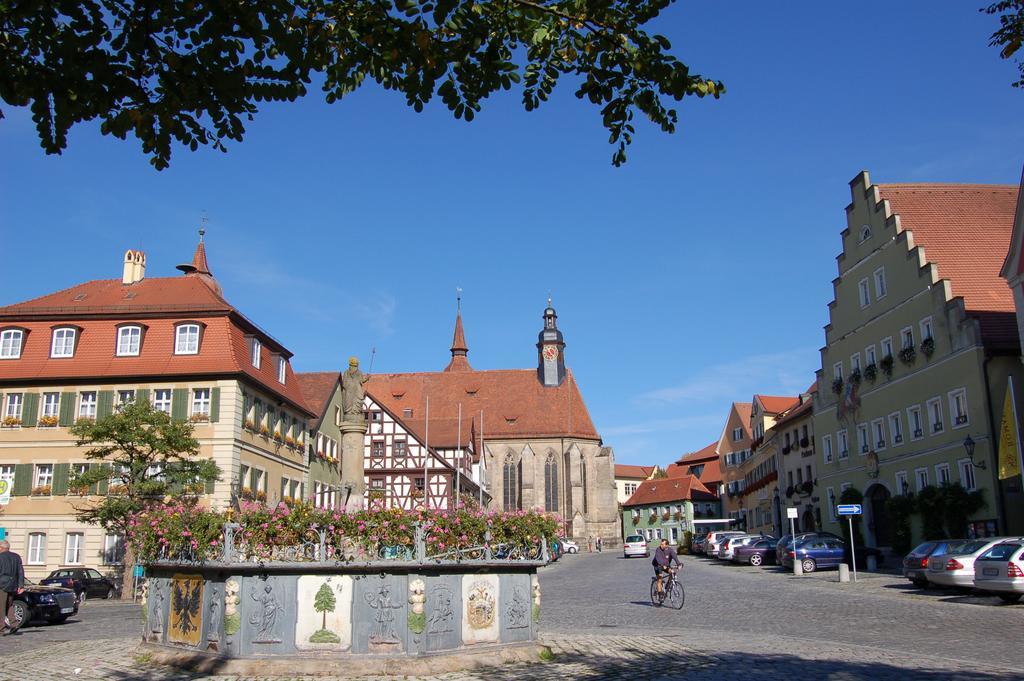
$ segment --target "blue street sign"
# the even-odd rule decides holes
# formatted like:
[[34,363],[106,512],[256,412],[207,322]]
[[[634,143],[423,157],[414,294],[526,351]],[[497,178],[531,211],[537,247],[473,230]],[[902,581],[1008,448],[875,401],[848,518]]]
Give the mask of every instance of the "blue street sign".
[[6,529],[1,527],[0,528],[0,540],[6,539]]
[[140,565],[136,565],[133,569],[133,576],[139,578],[144,577],[144,566]]
[[862,505],[858,504],[841,504],[836,506],[837,514],[841,516],[860,515],[862,514]]

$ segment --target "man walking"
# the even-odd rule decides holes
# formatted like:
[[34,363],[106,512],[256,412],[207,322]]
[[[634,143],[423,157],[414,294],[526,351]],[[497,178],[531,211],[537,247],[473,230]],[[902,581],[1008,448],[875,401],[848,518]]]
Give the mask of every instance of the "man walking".
[[22,562],[19,555],[10,551],[10,543],[6,540],[0,540],[0,613],[6,613],[6,618],[3,635],[15,634],[21,623],[16,621],[13,609],[13,602],[16,595],[23,592],[24,576]]

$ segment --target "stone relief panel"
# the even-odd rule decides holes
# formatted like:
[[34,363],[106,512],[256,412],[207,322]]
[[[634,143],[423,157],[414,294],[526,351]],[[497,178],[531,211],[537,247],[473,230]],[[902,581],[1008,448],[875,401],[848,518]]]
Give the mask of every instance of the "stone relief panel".
[[455,649],[461,645],[461,629],[462,597],[461,577],[457,575],[438,575],[426,577],[426,650],[433,651]]
[[352,609],[355,628],[352,637],[352,652],[384,654],[405,652],[408,648],[407,642],[408,630],[408,581],[405,575],[368,575],[356,579],[355,584]]
[[343,651],[350,649],[352,638],[352,609],[353,581],[350,576],[340,575],[321,576],[317,575],[305,575],[298,578],[296,587],[297,599],[297,618],[295,634],[295,647],[299,650],[328,650]]
[[501,641],[510,642],[530,640],[532,629],[532,599],[530,578],[529,574],[506,574],[499,577],[503,604],[500,612],[501,618]]
[[146,633],[144,638],[148,641],[157,642],[163,642],[167,613],[168,587],[169,581],[164,578],[151,578],[147,581],[146,604]]
[[286,652],[293,650],[295,615],[293,610],[295,601],[295,579],[279,576],[262,577],[246,577],[243,581],[240,618],[241,630],[241,644],[243,654],[258,654]]
[[223,583],[209,582],[206,586],[205,602],[204,606],[206,638],[206,649],[214,652],[222,650],[222,635],[224,608],[224,593],[225,587]]
[[463,575],[462,580],[462,599],[463,605],[462,634],[463,644],[469,644],[499,641],[499,610],[500,604],[498,575]]

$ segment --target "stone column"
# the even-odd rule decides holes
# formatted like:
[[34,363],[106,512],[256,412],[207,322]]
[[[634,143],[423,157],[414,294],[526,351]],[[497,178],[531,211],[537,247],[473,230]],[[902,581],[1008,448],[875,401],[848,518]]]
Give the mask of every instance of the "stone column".
[[359,421],[343,421],[339,427],[342,434],[341,475],[342,495],[348,494],[348,500],[345,507],[346,512],[363,509],[366,489],[364,475],[364,437],[367,431],[367,423],[365,419]]

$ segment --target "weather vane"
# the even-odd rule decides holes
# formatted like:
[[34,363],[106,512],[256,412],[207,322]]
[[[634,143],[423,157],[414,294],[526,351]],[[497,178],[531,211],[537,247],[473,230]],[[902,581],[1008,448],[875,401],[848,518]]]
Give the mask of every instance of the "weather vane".
[[457,297],[457,307],[459,312],[461,312],[461,297],[463,289],[460,287],[456,287]]
[[204,209],[201,218],[201,226],[199,230],[200,241],[202,241],[206,232],[206,226],[208,222],[208,218]]

